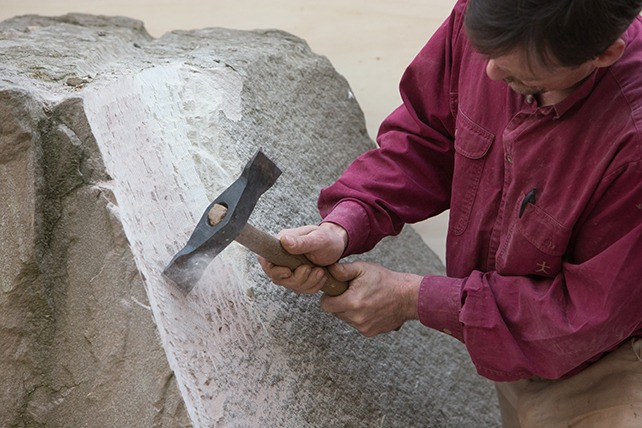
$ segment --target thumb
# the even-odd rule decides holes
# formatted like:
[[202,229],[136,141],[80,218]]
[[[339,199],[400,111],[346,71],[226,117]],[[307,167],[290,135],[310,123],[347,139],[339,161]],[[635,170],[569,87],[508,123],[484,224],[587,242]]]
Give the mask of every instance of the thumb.
[[349,282],[360,276],[362,274],[361,263],[337,263],[328,267],[331,274],[336,280],[344,282]]
[[280,237],[280,241],[284,249],[291,254],[303,254],[309,252],[313,250],[312,245],[309,239],[307,239],[307,236],[302,236],[287,234]]

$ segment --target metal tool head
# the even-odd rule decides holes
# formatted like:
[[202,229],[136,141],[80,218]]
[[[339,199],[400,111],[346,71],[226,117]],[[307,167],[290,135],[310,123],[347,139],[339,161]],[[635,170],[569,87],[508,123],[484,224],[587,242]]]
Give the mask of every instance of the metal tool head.
[[[248,162],[239,178],[208,206],[184,248],[175,255],[162,273],[170,279],[180,288],[186,292],[190,292],[211,261],[215,257],[234,240],[246,224],[260,196],[275,183],[282,172],[260,149],[253,158]],[[227,212],[224,218],[217,224],[212,226],[209,220],[209,211],[217,204],[227,208]]]

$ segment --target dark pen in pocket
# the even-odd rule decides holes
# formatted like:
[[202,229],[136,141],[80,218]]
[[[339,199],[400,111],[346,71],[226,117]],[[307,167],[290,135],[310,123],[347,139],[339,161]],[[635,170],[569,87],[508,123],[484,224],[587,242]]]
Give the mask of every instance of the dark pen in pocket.
[[534,205],[536,196],[536,192],[537,190],[538,189],[534,188],[532,190],[527,193],[521,203],[519,213],[519,218],[521,218],[525,210],[528,203],[529,203]]

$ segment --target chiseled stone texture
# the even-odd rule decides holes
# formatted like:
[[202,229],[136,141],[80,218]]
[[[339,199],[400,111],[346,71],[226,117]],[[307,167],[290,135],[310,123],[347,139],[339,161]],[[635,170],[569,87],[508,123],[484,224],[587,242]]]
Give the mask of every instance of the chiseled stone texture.
[[[186,241],[206,206],[239,175],[245,162],[261,147],[284,173],[259,202],[249,222],[269,232],[319,221],[314,202],[320,189],[334,181],[353,158],[374,145],[366,133],[363,115],[347,84],[326,59],[312,53],[303,40],[279,31],[246,32],[218,29],[171,33],[153,40],[139,22],[125,18],[69,15],[55,18],[25,16],[0,23],[0,322],[0,426],[221,427],[494,427],[499,423],[492,385],[476,375],[462,344],[445,335],[409,322],[399,331],[367,340],[319,309],[317,296],[298,296],[271,284],[260,271],[254,256],[234,242],[215,259],[190,294],[184,295],[161,275],[162,269]],[[399,237],[387,239],[365,258],[393,269],[421,273],[443,272],[443,266],[409,227]]]

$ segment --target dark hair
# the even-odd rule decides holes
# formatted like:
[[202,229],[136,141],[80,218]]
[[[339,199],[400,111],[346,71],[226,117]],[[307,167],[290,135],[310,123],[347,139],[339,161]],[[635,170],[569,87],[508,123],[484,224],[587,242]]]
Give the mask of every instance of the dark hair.
[[484,54],[492,56],[501,56],[515,49],[525,49],[529,58],[545,66],[577,66],[600,55],[620,37],[642,9],[642,0],[469,0],[465,16],[465,29],[474,48]]

